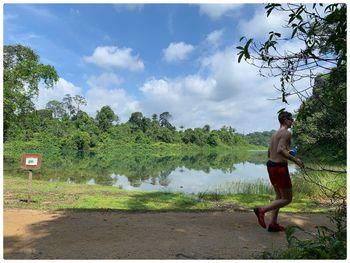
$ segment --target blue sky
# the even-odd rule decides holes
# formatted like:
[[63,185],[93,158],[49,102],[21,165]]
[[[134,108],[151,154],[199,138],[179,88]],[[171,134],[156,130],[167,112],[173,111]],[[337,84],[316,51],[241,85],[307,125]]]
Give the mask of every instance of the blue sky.
[[[279,128],[275,113],[282,108],[292,111],[296,110],[300,104],[297,98],[292,98],[287,105],[278,100],[270,100],[280,95],[273,85],[278,86],[278,80],[261,78],[257,69],[245,63],[237,64],[237,49],[241,36],[254,37],[258,39],[265,39],[269,31],[276,30],[283,33],[284,29],[280,27],[283,17],[279,14],[273,14],[267,19],[263,4],[226,4],[222,5],[208,4],[66,4],[14,4],[6,3],[3,8],[4,45],[22,44],[30,47],[38,53],[42,63],[53,65],[61,78],[54,89],[48,90],[41,86],[39,96],[36,101],[37,108],[44,108],[47,102],[54,99],[61,101],[65,94],[80,94],[86,98],[88,104],[83,110],[94,116],[101,107],[107,105],[111,106],[122,122],[127,121],[132,112],[140,111],[147,117],[167,111],[173,116],[171,121],[176,127],[195,128],[209,124],[212,129],[219,129],[224,125],[233,127],[239,132],[246,133]],[[295,47],[294,43],[286,43],[287,48]]]

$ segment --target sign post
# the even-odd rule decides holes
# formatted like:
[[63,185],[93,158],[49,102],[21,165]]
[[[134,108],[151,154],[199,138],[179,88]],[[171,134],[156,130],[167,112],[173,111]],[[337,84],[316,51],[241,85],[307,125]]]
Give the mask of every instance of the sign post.
[[32,188],[32,171],[35,170],[40,169],[41,165],[41,155],[39,154],[23,154],[21,158],[21,168],[29,171],[29,175],[28,180],[29,178],[28,194],[28,198],[27,202],[29,203],[31,202]]
[[29,182],[28,197],[28,203],[32,202],[31,201],[32,189],[32,170],[29,170]]

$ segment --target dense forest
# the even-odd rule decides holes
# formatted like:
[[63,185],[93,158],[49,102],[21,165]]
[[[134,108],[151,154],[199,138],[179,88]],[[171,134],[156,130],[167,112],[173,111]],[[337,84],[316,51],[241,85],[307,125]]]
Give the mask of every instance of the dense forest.
[[270,130],[272,131],[256,132],[250,133],[246,135],[246,138],[250,144],[255,145],[263,146],[268,147],[271,139],[271,136],[277,131],[275,130]]

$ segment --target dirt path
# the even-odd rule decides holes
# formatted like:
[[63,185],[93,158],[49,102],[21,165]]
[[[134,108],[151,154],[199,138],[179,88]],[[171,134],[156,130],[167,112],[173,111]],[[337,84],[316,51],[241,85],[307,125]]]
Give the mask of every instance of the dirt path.
[[[254,213],[226,211],[222,212],[150,212],[146,213],[104,212],[48,211],[17,209],[4,209],[4,259],[11,259],[239,259],[256,258],[263,251],[285,247],[287,243],[284,233],[269,233],[258,225]],[[315,231],[315,225],[330,225],[329,218],[324,214],[292,214],[280,213],[280,223],[287,225],[298,225],[311,231]]]

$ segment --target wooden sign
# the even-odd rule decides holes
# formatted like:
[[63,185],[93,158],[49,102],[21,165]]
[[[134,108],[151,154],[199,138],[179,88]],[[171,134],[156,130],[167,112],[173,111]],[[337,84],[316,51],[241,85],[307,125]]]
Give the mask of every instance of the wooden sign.
[[21,168],[27,170],[35,170],[40,169],[41,165],[41,155],[39,154],[23,154],[21,160]]

